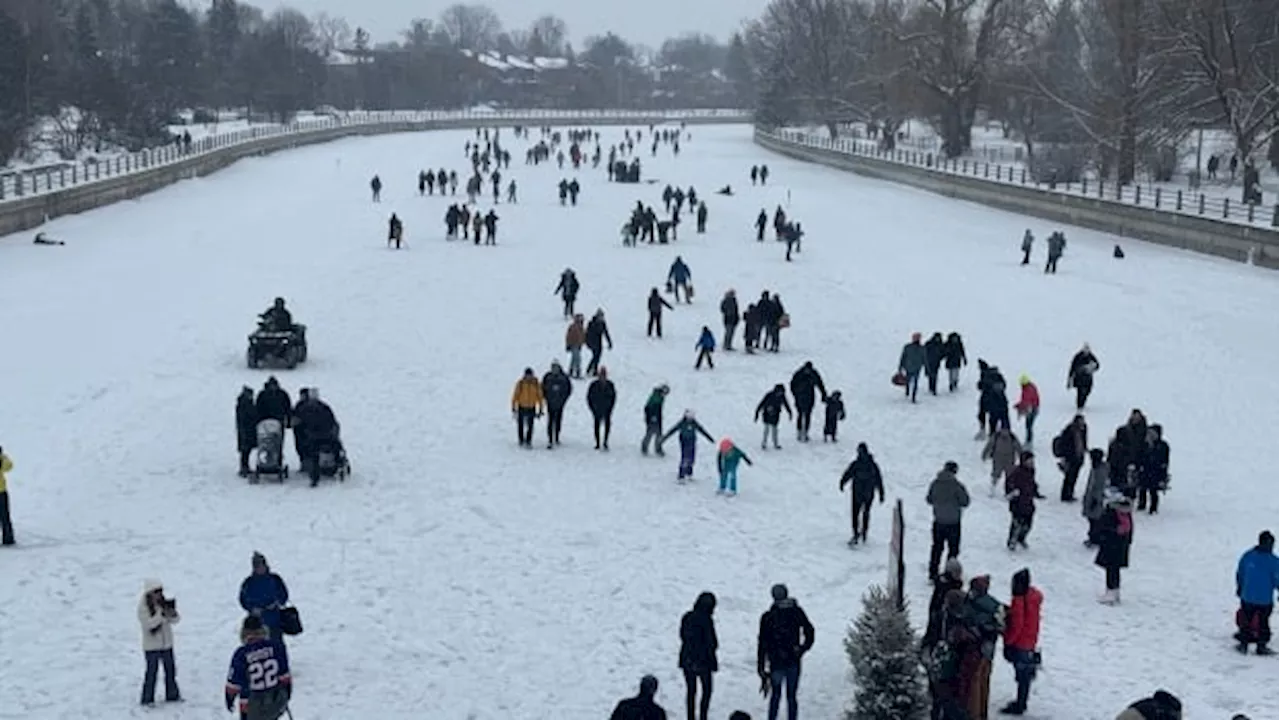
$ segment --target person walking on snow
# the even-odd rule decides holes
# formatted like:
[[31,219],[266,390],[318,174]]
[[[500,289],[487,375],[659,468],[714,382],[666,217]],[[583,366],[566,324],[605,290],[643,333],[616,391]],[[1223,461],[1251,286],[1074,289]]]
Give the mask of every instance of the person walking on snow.
[[379,176],[375,175],[370,182],[372,197],[373,202],[378,203],[381,199],[381,191],[383,184]]
[[841,392],[839,390],[831,392],[824,400],[824,420],[823,441],[837,442],[838,423],[846,419],[846,414]]
[[1134,525],[1131,511],[1132,507],[1130,498],[1120,495],[1110,497],[1099,525],[1098,538],[1098,548],[1095,558],[1095,565],[1104,568],[1106,591],[1099,601],[1104,604],[1113,605],[1120,603],[1121,570],[1129,565],[1129,553],[1133,538]]
[[879,501],[882,505],[886,499],[881,471],[864,442],[857,445],[857,455],[841,476],[839,487],[842,493],[846,486],[851,484],[852,526],[853,533],[848,545],[853,548],[861,541],[866,543],[869,523],[869,515],[874,498],[878,493]]
[[686,409],[682,418],[660,438],[659,445],[677,432],[681,451],[677,481],[683,483],[692,477],[696,459],[696,447],[699,434],[714,445],[715,440],[696,419],[694,412]]
[[1101,520],[1105,511],[1106,493],[1109,482],[1110,472],[1105,460],[1105,452],[1096,448],[1089,450],[1091,466],[1082,500],[1081,514],[1088,521],[1088,530],[1084,545],[1089,548],[1096,547],[1099,542]]
[[1256,644],[1257,655],[1270,655],[1275,653],[1269,646],[1271,635],[1269,620],[1274,608],[1276,593],[1280,586],[1280,565],[1274,549],[1276,537],[1267,530],[1259,534],[1257,545],[1242,555],[1238,563],[1236,573],[1236,594],[1240,601],[1240,608],[1237,613],[1237,651],[1247,654],[1250,644]]
[[607,368],[600,366],[596,378],[588,387],[586,400],[593,417],[593,429],[596,449],[609,450],[608,443],[611,431],[611,417],[616,401],[616,391],[613,383],[608,378]]
[[1077,414],[1073,419],[1053,441],[1053,453],[1059,460],[1059,465],[1064,474],[1060,497],[1062,502],[1075,502],[1075,487],[1081,470],[1090,452],[1088,445],[1088,427],[1083,415]]
[[250,615],[244,619],[241,628],[241,645],[232,656],[224,692],[225,706],[229,712],[238,705],[240,720],[275,720],[286,713],[292,693],[292,680],[287,649],[280,639],[271,637],[259,618]]
[[1066,239],[1064,234],[1060,231],[1055,231],[1049,235],[1047,239],[1048,251],[1047,260],[1044,271],[1047,274],[1056,274],[1058,263],[1064,253],[1066,245]]
[[947,546],[947,559],[958,557],[960,550],[962,513],[970,505],[970,497],[966,487],[957,479],[958,465],[953,461],[948,461],[929,486],[925,500],[932,508],[933,518],[929,568],[929,577],[931,581],[936,580],[938,567],[942,556],[943,547]]
[[1041,610],[1043,603],[1043,593],[1031,584],[1030,570],[1024,568],[1013,575],[1012,582],[1011,601],[1006,613],[1004,635],[1004,657],[1014,668],[1017,690],[1015,700],[1004,706],[1000,713],[1010,715],[1022,715],[1026,713],[1030,689],[1039,663],[1036,651],[1041,622]]
[[924,368],[926,360],[925,350],[921,342],[921,333],[912,333],[911,342],[903,346],[898,365],[898,371],[907,379],[904,388],[905,394],[912,403],[916,403],[916,397],[920,372]]
[[242,583],[239,594],[240,605],[246,612],[261,619],[273,638],[282,639],[281,611],[288,602],[289,596],[288,589],[282,577],[271,570],[266,559],[261,553],[255,552],[251,559],[251,573]]
[[740,319],[740,313],[735,291],[733,288],[727,290],[721,301],[720,308],[724,330],[723,347],[725,351],[733,351],[733,340],[735,331]]
[[1021,247],[1023,254],[1023,258],[1021,264],[1023,266],[1029,265],[1034,242],[1034,236],[1030,228],[1026,229],[1022,240]]
[[613,345],[606,321],[604,311],[598,308],[593,316],[592,320],[588,322],[585,332],[585,345],[592,352],[585,372],[590,375],[595,375],[601,359],[605,343],[608,342],[608,349],[613,350]]
[[561,296],[563,303],[563,314],[566,319],[574,316],[574,307],[580,287],[576,274],[571,268],[566,268],[562,273],[553,294]]
[[1019,400],[1014,407],[1020,417],[1024,418],[1026,433],[1025,445],[1029,447],[1033,444],[1034,425],[1040,409],[1040,398],[1037,387],[1030,379],[1028,375],[1024,374],[1019,377],[1021,393]]
[[938,379],[945,352],[945,343],[941,334],[935,332],[925,344],[925,371],[928,383],[928,389],[929,393],[936,396],[937,392]]
[[541,383],[542,394],[547,408],[548,419],[547,428],[547,449],[552,449],[560,444],[560,438],[564,409],[572,393],[572,383],[569,377],[563,370],[558,360],[552,360],[549,371],[543,376]]
[[998,483],[1016,466],[1022,451],[1022,446],[1010,429],[1002,427],[990,437],[980,456],[985,460],[989,459],[992,463],[991,474],[991,490],[990,494],[994,497]]
[[1151,424],[1147,429],[1145,445],[1141,451],[1138,466],[1138,482],[1137,511],[1146,510],[1150,502],[1149,514],[1157,514],[1161,492],[1167,487],[1169,476],[1170,449],[1168,444],[1163,438],[1163,427],[1159,424]]
[[181,618],[176,609],[176,602],[164,596],[163,584],[157,580],[147,580],[144,584],[143,594],[138,603],[137,616],[142,632],[142,644],[145,661],[145,674],[139,703],[145,707],[153,707],[155,703],[155,688],[158,671],[162,665],[165,676],[165,702],[178,702],[182,700],[179,687],[176,681],[173,626],[179,623]]
[[1100,368],[1100,364],[1091,350],[1089,343],[1085,343],[1080,350],[1073,357],[1070,364],[1067,381],[1067,389],[1076,389],[1076,410],[1083,410],[1094,385],[1094,375]]
[[672,305],[663,299],[660,294],[658,288],[653,287],[647,300],[648,318],[646,336],[651,337],[655,335],[660,339],[662,336],[662,315],[663,309],[674,309]]
[[755,411],[754,421],[763,421],[764,427],[761,446],[762,450],[767,449],[771,436],[774,449],[781,449],[778,439],[778,428],[782,410],[785,409],[789,417],[795,417],[787,401],[785,388],[780,382],[762,398]]
[[9,456],[4,453],[0,447],[0,543],[4,546],[11,546],[15,544],[14,532],[11,517],[9,495],[7,489],[7,474],[15,467]]
[[948,384],[949,392],[953,392],[958,388],[960,371],[961,367],[967,365],[967,359],[962,339],[958,333],[952,332],[947,337],[943,349],[944,362],[948,372]]
[[698,352],[695,364],[695,370],[700,369],[705,359],[710,370],[715,368],[712,358],[716,343],[714,335],[708,326],[703,326],[700,336],[694,347]]
[[[713,689],[712,675],[718,671],[718,642],[713,617],[717,599],[712,592],[702,592],[698,596],[692,609],[685,613],[680,622],[680,648],[678,665],[684,675],[686,687],[686,702],[687,720],[707,720]],[[700,704],[697,691],[700,682],[702,690]]]
[[797,440],[801,442],[808,442],[812,416],[816,401],[816,393],[820,392],[824,402],[828,396],[822,377],[810,362],[805,362],[803,366],[794,373],[790,381],[790,386],[796,409]]
[[737,475],[740,462],[746,462],[749,466],[753,464],[749,457],[728,438],[724,438],[720,441],[717,459],[717,466],[720,480],[720,484],[717,493],[731,497],[737,496]]
[[691,275],[691,271],[681,257],[677,255],[669,270],[668,279],[668,285],[674,295],[676,302],[680,302],[680,295],[682,290],[684,291],[686,304],[691,303],[690,287]]
[[581,353],[585,341],[586,331],[584,325],[584,317],[580,314],[575,314],[570,325],[566,330],[565,343],[566,350],[569,354],[570,364],[568,373],[570,378],[581,379],[583,376],[582,372]]
[[531,449],[535,418],[541,416],[544,403],[541,386],[532,368],[526,368],[522,376],[515,385],[512,396],[511,405],[512,414],[517,423],[519,446]]
[[641,447],[642,454],[648,455],[650,442],[654,441],[655,453],[660,457],[664,457],[662,446],[663,422],[663,409],[666,397],[669,393],[669,387],[665,384],[661,384],[653,389],[644,406],[645,433]]
[[814,627],[805,613],[790,595],[787,587],[781,583],[771,587],[772,606],[760,618],[757,649],[757,671],[762,683],[762,692],[766,691],[769,698],[768,720],[777,720],[784,684],[786,695],[788,720],[798,720],[797,694],[803,656],[813,647],[815,636]]
[[1009,504],[1010,522],[1007,544],[1008,550],[1013,551],[1019,546],[1025,549],[1028,547],[1026,540],[1031,529],[1036,509],[1035,499],[1043,499],[1035,479],[1035,470],[1034,455],[1029,451],[1025,451],[1020,455],[1020,464],[1008,473],[1005,484],[1005,497]]

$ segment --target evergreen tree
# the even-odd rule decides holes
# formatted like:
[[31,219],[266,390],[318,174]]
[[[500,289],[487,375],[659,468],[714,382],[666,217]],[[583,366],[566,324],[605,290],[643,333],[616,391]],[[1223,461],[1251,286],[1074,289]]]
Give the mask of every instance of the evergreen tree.
[[847,715],[849,720],[917,720],[927,716],[929,706],[923,673],[917,653],[918,643],[906,609],[898,609],[892,597],[880,586],[872,586],[863,597],[863,611],[850,628],[845,644],[852,666],[856,687],[854,705]]

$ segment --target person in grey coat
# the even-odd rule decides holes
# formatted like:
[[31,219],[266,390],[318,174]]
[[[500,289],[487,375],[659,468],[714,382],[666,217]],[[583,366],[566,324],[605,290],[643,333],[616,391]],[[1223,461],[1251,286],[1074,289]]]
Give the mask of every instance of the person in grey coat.
[[1027,228],[1024,234],[1021,246],[1023,253],[1023,259],[1021,263],[1024,266],[1029,264],[1034,241],[1034,236],[1031,230]]
[[936,579],[943,546],[946,545],[948,559],[958,557],[960,550],[962,512],[970,503],[970,496],[965,486],[957,478],[958,466],[954,461],[948,461],[929,486],[926,501],[933,509],[932,541],[930,553],[929,576],[931,580]]
[[998,482],[1015,466],[1022,451],[1022,446],[1017,438],[1007,426],[1000,426],[998,430],[990,437],[982,453],[982,459],[992,461],[991,478],[991,496],[995,495]]
[[1100,523],[1105,511],[1105,497],[1110,475],[1109,467],[1106,462],[1104,450],[1098,448],[1088,450],[1091,464],[1086,487],[1082,500],[1081,515],[1087,519],[1089,525],[1087,538],[1083,544],[1087,547],[1093,547],[1098,544]]
[[898,372],[905,376],[906,382],[904,386],[905,393],[912,403],[916,403],[916,396],[918,389],[919,376],[926,363],[926,354],[925,349],[921,342],[921,334],[917,332],[912,334],[910,343],[904,346],[898,364]]
[[1060,231],[1056,231],[1047,237],[1048,252],[1047,259],[1044,271],[1047,274],[1056,274],[1058,263],[1064,253],[1066,245],[1066,239],[1064,234]]

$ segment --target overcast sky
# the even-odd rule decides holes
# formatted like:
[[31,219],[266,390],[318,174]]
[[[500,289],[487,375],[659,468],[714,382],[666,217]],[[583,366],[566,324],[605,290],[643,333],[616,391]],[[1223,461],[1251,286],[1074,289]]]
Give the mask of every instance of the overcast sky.
[[[568,25],[575,49],[581,49],[584,37],[612,30],[630,41],[643,43],[657,49],[664,38],[693,31],[710,34],[724,41],[738,27],[743,19],[759,15],[768,0],[594,0],[488,0],[486,4],[495,10],[507,27],[525,27],[540,14],[553,13],[563,18]],[[321,11],[345,18],[352,27],[363,26],[372,34],[374,42],[398,40],[400,33],[414,17],[437,18],[442,10],[452,3],[444,0],[434,2],[421,0],[247,0],[268,11],[287,4],[309,15]]]

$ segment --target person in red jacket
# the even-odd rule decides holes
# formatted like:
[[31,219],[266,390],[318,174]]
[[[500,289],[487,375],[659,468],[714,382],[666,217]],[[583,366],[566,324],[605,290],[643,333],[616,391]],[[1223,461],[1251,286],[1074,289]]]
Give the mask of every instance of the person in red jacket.
[[1022,715],[1026,712],[1030,686],[1034,679],[1039,662],[1039,653],[1037,649],[1043,599],[1043,595],[1039,589],[1032,586],[1029,570],[1024,568],[1012,576],[1012,599],[1006,615],[1006,624],[1004,632],[1004,658],[1013,665],[1017,687],[1016,699],[1008,704],[1000,711],[1004,714]]
[[1029,447],[1033,441],[1034,425],[1040,409],[1040,398],[1037,387],[1030,379],[1028,375],[1024,374],[1019,377],[1021,392],[1019,401],[1015,404],[1015,408],[1019,415],[1025,420],[1026,436],[1025,445]]
[[1021,455],[1020,464],[1007,474],[1005,485],[1005,496],[1008,503],[1011,517],[1007,545],[1011,552],[1019,546],[1027,548],[1026,539],[1031,529],[1036,508],[1035,499],[1043,499],[1035,478],[1035,470],[1034,453],[1025,450]]

